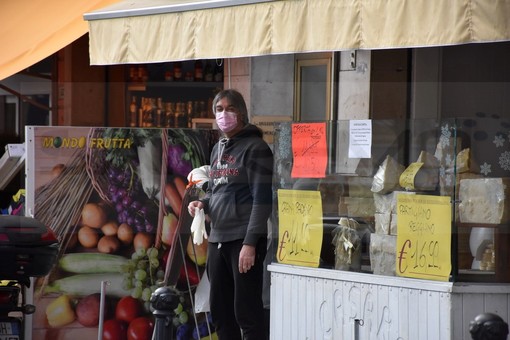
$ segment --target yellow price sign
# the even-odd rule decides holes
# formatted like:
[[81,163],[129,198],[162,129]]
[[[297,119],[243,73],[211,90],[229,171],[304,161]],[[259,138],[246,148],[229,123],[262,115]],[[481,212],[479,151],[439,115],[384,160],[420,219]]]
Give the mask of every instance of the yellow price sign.
[[277,254],[277,258],[278,262],[288,264],[315,267],[319,267],[319,262],[323,236],[323,221],[322,200],[319,191],[293,190],[280,189],[278,192],[278,204],[279,236]]
[[400,276],[419,278],[442,281],[448,281],[451,270],[451,206],[450,197],[442,196],[397,194],[397,226],[396,273]]

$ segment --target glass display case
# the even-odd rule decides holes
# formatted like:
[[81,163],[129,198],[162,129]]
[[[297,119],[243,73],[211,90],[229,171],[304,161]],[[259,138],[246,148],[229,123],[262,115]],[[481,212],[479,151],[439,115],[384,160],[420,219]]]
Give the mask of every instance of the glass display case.
[[290,123],[279,123],[276,128],[274,150],[275,159],[274,202],[272,221],[272,251],[274,263],[344,270],[389,276],[400,276],[443,281],[490,282],[510,282],[510,276],[504,266],[509,260],[509,227],[508,179],[510,172],[509,123],[498,118],[481,115],[473,119],[417,120],[356,120],[332,122]]

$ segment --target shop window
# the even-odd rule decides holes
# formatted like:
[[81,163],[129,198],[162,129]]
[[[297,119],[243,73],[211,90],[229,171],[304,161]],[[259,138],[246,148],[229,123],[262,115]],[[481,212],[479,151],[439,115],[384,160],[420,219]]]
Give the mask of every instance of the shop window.
[[[507,126],[508,119],[481,116],[477,118],[394,120],[365,120],[372,125],[366,137],[371,140],[369,157],[357,157],[350,153],[350,121],[279,123],[275,139],[275,177],[276,195],[272,225],[275,245],[273,261],[278,263],[363,272],[389,276],[398,276],[447,281],[459,281],[510,282],[507,265],[510,260],[508,229],[510,222],[508,208],[510,164],[508,146],[508,134],[502,132],[501,126]],[[332,130],[338,131],[338,136],[348,136],[336,143],[337,153],[333,159],[328,158],[333,144],[329,143],[327,149],[310,151],[321,133],[325,135]],[[332,166],[321,168],[321,172],[309,172],[310,168],[317,167],[321,158]],[[296,145],[305,145],[306,149],[296,150]],[[304,137],[302,131],[314,133]],[[302,172],[295,171],[300,162]]]
[[332,98],[333,90],[335,83],[334,78],[337,56],[333,53],[313,53],[309,54],[299,54],[295,56],[295,97],[294,120],[305,122],[327,120],[331,120],[333,117],[334,107]]

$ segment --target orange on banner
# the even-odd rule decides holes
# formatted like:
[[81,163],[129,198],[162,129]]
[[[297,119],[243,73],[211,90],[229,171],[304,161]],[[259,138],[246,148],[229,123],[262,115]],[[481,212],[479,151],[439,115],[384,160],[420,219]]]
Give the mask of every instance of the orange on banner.
[[292,178],[324,178],[326,173],[326,169],[328,158],[327,152],[326,131],[326,122],[321,123],[297,123],[292,125],[292,141],[293,165],[291,175]]

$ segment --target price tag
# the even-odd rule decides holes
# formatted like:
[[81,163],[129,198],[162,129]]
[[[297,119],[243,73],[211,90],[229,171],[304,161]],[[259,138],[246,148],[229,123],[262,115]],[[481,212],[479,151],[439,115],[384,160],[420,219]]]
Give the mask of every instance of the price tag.
[[278,198],[279,232],[277,259],[281,263],[304,266],[317,267],[319,266],[323,235],[322,208],[322,200],[319,191],[292,190],[278,189]]
[[291,178],[324,178],[328,160],[326,130],[326,123],[300,123],[292,125],[292,145],[293,163],[291,173]]
[[401,175],[399,181],[400,186],[406,189],[407,190],[414,190],[414,185],[415,177],[417,173],[423,165],[425,163],[417,162],[415,163],[411,163],[404,171]]
[[397,226],[398,230],[396,256],[396,273],[400,276],[419,278],[442,281],[448,281],[451,270],[451,208],[450,197],[442,196],[413,195],[397,194]]

